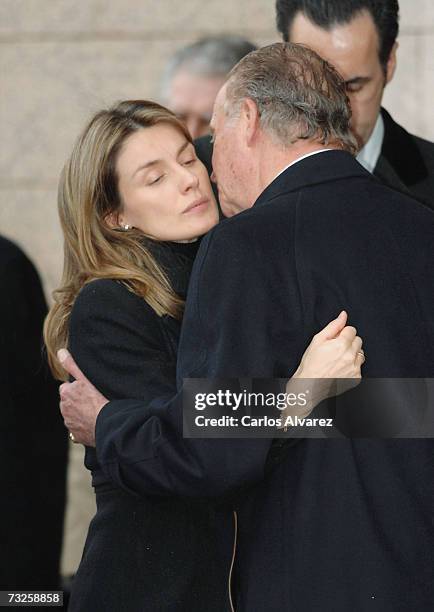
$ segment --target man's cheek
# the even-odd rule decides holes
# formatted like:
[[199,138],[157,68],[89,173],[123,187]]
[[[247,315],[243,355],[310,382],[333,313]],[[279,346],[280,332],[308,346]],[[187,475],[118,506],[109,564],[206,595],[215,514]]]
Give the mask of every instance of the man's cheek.
[[366,128],[365,124],[366,122],[363,114],[363,110],[359,102],[351,100],[351,104],[352,114],[350,122],[350,127],[358,142],[359,147],[362,147],[364,143],[363,141],[364,133]]

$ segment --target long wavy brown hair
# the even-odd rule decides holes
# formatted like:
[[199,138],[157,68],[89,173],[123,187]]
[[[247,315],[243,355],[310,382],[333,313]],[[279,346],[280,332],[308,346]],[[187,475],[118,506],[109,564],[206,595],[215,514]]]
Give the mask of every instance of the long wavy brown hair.
[[61,286],[53,292],[54,303],[45,321],[44,336],[51,368],[57,378],[66,380],[66,373],[60,365],[56,357],[57,350],[67,346],[69,317],[76,297],[83,286],[94,279],[109,278],[124,282],[130,290],[145,300],[159,316],[166,314],[176,318],[182,317],[183,301],[173,290],[167,277],[147,247],[143,232],[134,229],[126,231],[113,227],[112,219],[117,217],[123,208],[119,194],[116,167],[117,157],[126,139],[135,132],[161,123],[169,124],[181,131],[191,143],[191,137],[183,123],[170,111],[154,102],[138,100],[120,102],[110,109],[100,111],[92,118],[75,144],[71,155],[61,173],[58,191],[58,210],[64,237],[64,264]]

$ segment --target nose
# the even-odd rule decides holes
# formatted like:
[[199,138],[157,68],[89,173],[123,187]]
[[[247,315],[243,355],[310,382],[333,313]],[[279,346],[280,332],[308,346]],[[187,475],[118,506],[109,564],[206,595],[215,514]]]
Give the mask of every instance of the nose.
[[196,139],[196,138],[200,137],[201,133],[200,132],[200,122],[198,118],[190,115],[188,117],[186,121],[187,127],[191,135],[192,139]]
[[192,189],[196,189],[199,185],[199,178],[191,167],[180,166],[180,187],[182,192],[187,192]]

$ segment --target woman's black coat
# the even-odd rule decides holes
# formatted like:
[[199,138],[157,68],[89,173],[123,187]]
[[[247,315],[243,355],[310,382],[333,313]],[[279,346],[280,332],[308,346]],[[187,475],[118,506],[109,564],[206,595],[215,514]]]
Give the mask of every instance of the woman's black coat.
[[[223,612],[227,607],[228,579],[231,559],[220,550],[220,536],[232,538],[232,523],[223,524],[219,509],[207,500],[156,497],[142,498],[117,488],[99,466],[95,449],[87,448],[85,463],[91,471],[96,494],[97,512],[91,523],[81,563],[74,582],[70,606],[71,611],[115,612],[192,611]],[[82,370],[109,399],[128,397],[147,399],[173,393],[180,323],[169,317],[159,317],[145,301],[130,291],[122,282],[102,278],[86,285],[77,297],[70,319],[70,350]],[[196,245],[167,243],[157,248],[155,253],[178,293],[185,294],[192,262],[197,249]]]

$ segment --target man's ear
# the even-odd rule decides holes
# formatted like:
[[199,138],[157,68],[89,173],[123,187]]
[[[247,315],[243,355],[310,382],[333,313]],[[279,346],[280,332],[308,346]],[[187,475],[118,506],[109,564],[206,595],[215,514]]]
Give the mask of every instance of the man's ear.
[[396,54],[399,44],[398,42],[395,42],[390,53],[387,63],[386,68],[386,84],[388,84],[392,79],[394,75],[396,69],[397,61]]
[[240,117],[244,126],[244,132],[247,146],[250,147],[256,138],[260,127],[260,117],[257,105],[251,98],[245,98],[242,103]]

